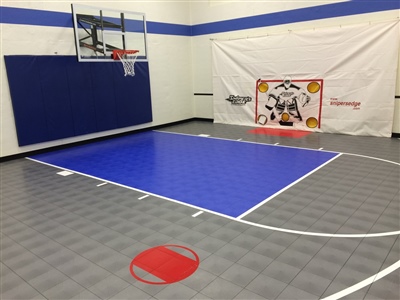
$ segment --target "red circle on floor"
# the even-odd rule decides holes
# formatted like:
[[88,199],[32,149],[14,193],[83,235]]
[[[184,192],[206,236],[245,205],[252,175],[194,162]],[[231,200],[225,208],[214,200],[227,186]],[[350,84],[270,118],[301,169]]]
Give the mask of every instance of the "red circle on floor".
[[[197,254],[192,250],[186,247],[178,245],[163,245],[148,249],[142,252],[133,259],[130,265],[130,271],[132,276],[139,281],[150,284],[168,284],[180,281],[186,278],[195,272],[199,265],[200,260]],[[160,280],[147,280],[143,278],[150,274]]]

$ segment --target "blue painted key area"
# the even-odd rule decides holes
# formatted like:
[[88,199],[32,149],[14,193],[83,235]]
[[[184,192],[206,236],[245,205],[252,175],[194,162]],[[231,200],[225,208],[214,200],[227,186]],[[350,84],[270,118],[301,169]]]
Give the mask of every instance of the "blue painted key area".
[[176,200],[233,217],[238,216],[337,155],[336,153],[275,146],[176,134],[148,131],[127,136],[33,156],[31,158],[67,169],[78,172]]

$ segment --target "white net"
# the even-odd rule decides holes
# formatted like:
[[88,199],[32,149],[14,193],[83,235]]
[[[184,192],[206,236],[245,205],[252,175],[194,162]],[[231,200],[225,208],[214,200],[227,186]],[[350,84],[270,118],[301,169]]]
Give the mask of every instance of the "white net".
[[134,67],[137,56],[137,54],[135,53],[129,53],[131,54],[125,53],[121,53],[117,52],[117,54],[119,58],[123,65],[124,71],[125,72],[124,76],[135,76],[135,72]]

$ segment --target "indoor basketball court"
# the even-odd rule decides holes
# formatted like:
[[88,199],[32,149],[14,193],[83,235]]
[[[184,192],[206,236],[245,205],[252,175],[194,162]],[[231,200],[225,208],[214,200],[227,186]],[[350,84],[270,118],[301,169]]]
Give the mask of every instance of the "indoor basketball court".
[[1,147],[0,298],[13,300],[32,299],[294,299],[400,299],[400,129],[398,125],[399,4],[392,1],[333,1],[329,4],[281,2],[210,1],[180,2],[103,2],[103,8],[86,1],[76,3],[27,1],[18,5],[9,0],[1,3],[2,47]]
[[[353,138],[337,135],[313,134],[299,138],[251,133],[251,128],[194,121],[164,128],[33,156],[28,158],[3,163],[3,170],[9,175],[3,179],[3,260],[8,263],[3,269],[14,269],[20,274],[32,273],[32,279],[26,283],[14,276],[11,281],[27,287],[19,292],[20,296],[36,294],[27,285],[36,287],[38,292],[50,285],[56,287],[43,292],[46,297],[104,297],[115,292],[115,298],[132,299],[158,298],[247,299],[265,298],[302,299],[337,299],[350,295],[357,298],[382,296],[388,299],[396,297],[398,273],[399,160],[395,158],[399,145],[398,140],[388,139],[386,144],[376,143],[376,139],[365,137]],[[191,275],[176,282],[186,271],[176,274],[155,272],[165,264],[159,252],[145,252],[163,245],[172,245],[171,252],[189,259],[185,266],[194,260],[192,252],[198,256],[198,265]],[[264,168],[235,173],[242,163],[249,164],[249,160],[263,160]],[[309,170],[289,159],[298,154],[306,161],[317,160],[314,168]],[[222,169],[208,181],[201,176],[201,168],[213,168]],[[252,203],[258,193],[265,198],[239,210],[241,203]],[[279,191],[271,190],[281,180],[284,184]],[[276,152],[272,157],[279,162],[271,162],[271,148]],[[213,181],[220,184],[208,187]],[[198,162],[193,170],[192,161]]]

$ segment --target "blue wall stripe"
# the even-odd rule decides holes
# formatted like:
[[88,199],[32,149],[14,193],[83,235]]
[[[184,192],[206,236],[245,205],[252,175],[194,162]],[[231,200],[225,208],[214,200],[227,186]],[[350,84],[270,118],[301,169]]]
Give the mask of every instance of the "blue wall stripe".
[[51,11],[37,10],[20,8],[6,7],[0,7],[0,23],[16,24],[25,25],[47,26],[56,27],[73,27],[72,13],[55,12]]
[[146,24],[148,33],[157,34],[176,35],[187,36],[191,36],[191,27],[193,26],[187,25],[183,25],[167,23],[163,23],[157,22],[147,21]]
[[356,1],[337,3],[285,11],[235,19],[196,25],[192,25],[192,36],[224,32],[238,30],[242,30],[256,28],[293,23],[345,16],[397,9],[400,9],[400,1],[390,1],[358,0]]
[[[376,12],[400,9],[400,0],[352,0],[352,1],[336,3],[265,14],[228,20],[194,25],[187,25],[166,23],[147,21],[147,32],[151,34],[158,34],[188,36],[194,36],[217,33],[256,28],[307,21],[369,13]],[[73,23],[71,13],[49,11],[10,7],[0,6],[0,23],[43,26],[62,27],[73,27]]]
[[[73,28],[73,23],[72,14],[70,13],[48,11],[8,7],[0,6],[0,23],[9,24],[44,26],[57,27],[64,27]],[[176,35],[191,36],[191,25],[185,25],[165,23],[147,21],[146,24],[148,33],[157,34],[163,34]]]

